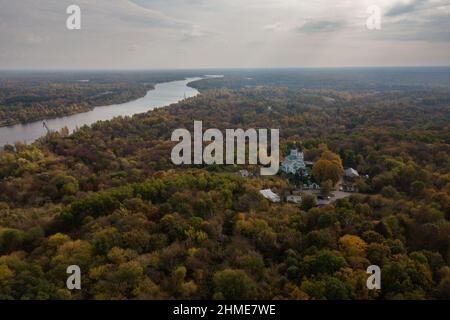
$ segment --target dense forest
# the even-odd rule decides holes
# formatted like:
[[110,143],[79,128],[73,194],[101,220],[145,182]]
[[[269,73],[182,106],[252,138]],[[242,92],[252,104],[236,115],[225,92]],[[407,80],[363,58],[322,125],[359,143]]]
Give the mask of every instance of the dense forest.
[[2,71],[0,75],[0,126],[5,126],[68,115],[88,111],[97,106],[123,103],[144,96],[148,90],[152,89],[156,83],[183,79],[186,75],[182,73],[154,72],[114,72],[109,73],[75,72],[60,72],[54,73],[46,72],[34,73],[8,72]]
[[[66,130],[50,133],[31,146],[21,144],[7,145],[0,154],[0,299],[381,299],[450,299],[450,116],[449,91],[442,89],[378,90],[347,91],[330,88],[296,88],[285,85],[226,88],[227,77],[197,82],[193,85],[202,88],[202,94],[173,105],[129,118],[119,118],[82,128],[69,136]],[[307,160],[317,161],[327,149],[339,157],[345,167],[352,167],[370,177],[361,183],[359,193],[320,208],[311,204],[269,203],[258,191],[265,187],[280,193],[289,188],[289,181],[282,175],[270,177],[241,177],[237,173],[241,166],[175,166],[170,162],[171,132],[178,127],[192,130],[193,119],[202,120],[205,128],[280,128],[282,154],[286,155],[291,146],[301,146]],[[82,272],[82,290],[69,291],[65,286],[67,265],[80,265]],[[382,272],[382,290],[368,290],[366,267],[373,264],[380,265]]]

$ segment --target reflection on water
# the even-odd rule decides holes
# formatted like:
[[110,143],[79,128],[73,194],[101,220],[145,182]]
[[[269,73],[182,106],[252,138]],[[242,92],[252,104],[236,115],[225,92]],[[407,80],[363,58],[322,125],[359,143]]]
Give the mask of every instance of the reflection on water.
[[186,85],[190,82],[202,79],[200,78],[188,78],[184,80],[157,84],[154,90],[149,90],[145,96],[136,100],[125,103],[106,106],[99,106],[90,111],[83,113],[51,119],[42,120],[25,124],[19,124],[0,128],[0,148],[6,144],[19,141],[27,143],[31,143],[48,132],[43,124],[45,123],[50,130],[56,131],[67,126],[71,132],[78,127],[85,125],[90,125],[101,120],[109,120],[118,116],[129,116],[172,104],[186,98],[192,97],[198,94],[197,90]]

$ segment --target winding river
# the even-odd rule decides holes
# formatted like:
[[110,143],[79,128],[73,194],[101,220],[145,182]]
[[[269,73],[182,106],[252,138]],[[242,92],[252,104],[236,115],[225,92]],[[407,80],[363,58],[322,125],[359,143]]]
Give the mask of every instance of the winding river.
[[27,143],[31,143],[46,134],[47,130],[44,125],[44,122],[50,131],[56,131],[67,126],[70,132],[84,125],[90,125],[101,120],[109,120],[118,116],[131,116],[135,114],[141,113],[178,102],[186,98],[196,96],[199,92],[195,89],[188,86],[188,83],[208,77],[217,77],[215,76],[206,76],[204,77],[187,78],[184,80],[175,81],[156,84],[155,88],[151,90],[143,97],[126,103],[103,106],[96,107],[90,111],[82,113],[50,119],[41,120],[24,124],[20,124],[4,127],[0,127],[0,149],[6,144],[11,144],[18,141]]

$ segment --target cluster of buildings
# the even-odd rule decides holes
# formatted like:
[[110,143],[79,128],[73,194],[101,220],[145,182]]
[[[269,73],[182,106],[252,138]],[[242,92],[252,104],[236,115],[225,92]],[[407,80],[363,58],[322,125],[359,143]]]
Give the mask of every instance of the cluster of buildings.
[[[304,154],[302,151],[298,151],[298,149],[292,149],[289,155],[281,162],[280,169],[283,173],[291,175],[295,175],[299,174],[303,176],[310,176],[306,168],[313,165],[313,162],[304,160]],[[256,176],[256,173],[249,172],[248,170],[240,170],[239,173],[242,177],[251,177]]]
[[[308,175],[306,168],[306,164],[304,158],[304,153],[296,149],[292,149],[289,155],[285,157],[283,161],[280,166],[281,171],[286,174],[293,175],[298,175],[296,174],[304,175]],[[281,197],[270,189],[264,189],[259,192],[269,201],[274,203],[281,202]],[[285,201],[296,204],[301,204],[302,198],[299,192],[294,192],[285,196]]]
[[[264,190],[260,190],[260,194],[265,198],[271,202],[274,203],[278,203],[282,200],[280,196],[272,191],[271,189],[262,189]],[[302,199],[301,195],[298,193],[293,193],[285,196],[285,201],[290,203],[299,204],[301,203]]]
[[[283,173],[290,175],[298,175],[309,178],[307,167],[313,165],[313,162],[308,162],[304,160],[304,153],[294,148],[287,157],[282,161],[280,168]],[[360,175],[356,169],[349,168],[345,170],[343,179],[339,185],[338,193],[335,197],[336,199],[344,196],[348,196],[348,193],[359,192],[359,191],[355,184]],[[321,188],[319,184],[310,181],[310,179],[305,179],[309,182],[303,184],[301,188],[302,191],[295,191],[290,194],[283,196],[284,200],[289,203],[300,204],[302,200],[301,193],[305,191],[311,193],[317,193]],[[260,190],[261,195],[272,203],[277,203],[282,201],[282,197],[274,192],[270,189]],[[318,204],[325,203],[327,204],[333,201],[333,198],[327,197],[327,199],[323,199],[319,195],[318,200]],[[240,171],[241,176],[252,176],[245,169]],[[366,175],[364,178],[368,178]]]

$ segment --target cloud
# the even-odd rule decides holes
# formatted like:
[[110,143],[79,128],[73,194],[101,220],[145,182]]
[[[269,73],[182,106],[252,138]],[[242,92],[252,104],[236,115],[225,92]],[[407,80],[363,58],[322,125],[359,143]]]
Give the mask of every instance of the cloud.
[[108,8],[111,17],[121,20],[130,25],[135,25],[145,27],[177,28],[187,27],[191,25],[189,22],[171,17],[161,12],[147,8],[146,8],[128,0],[115,0],[112,4],[108,1],[102,5],[102,8]]
[[282,31],[286,31],[290,30],[290,26],[289,28],[285,23],[280,22],[276,22],[276,23],[266,25],[261,28],[265,31],[276,31],[274,32]]
[[385,15],[389,17],[393,17],[398,16],[412,12],[413,12],[419,9],[421,5],[425,3],[425,1],[423,0],[409,0],[411,1],[405,3],[403,2],[396,3],[395,5],[391,7],[391,9],[387,11]]
[[348,24],[344,21],[339,20],[335,21],[329,21],[325,20],[319,21],[320,20],[316,20],[314,21],[309,21],[305,23],[301,26],[296,29],[296,31],[303,33],[325,33],[337,31],[343,28]]
[[450,3],[446,0],[434,0],[430,1],[420,0],[413,0],[406,3],[396,3],[385,15],[383,21],[383,30],[377,37],[382,40],[385,39],[403,41],[450,42]]
[[[434,12],[420,15],[419,17],[411,17],[408,19],[400,19],[391,21],[385,25],[386,32],[383,38],[386,39],[390,39],[400,41],[416,41],[439,42],[450,42],[450,22],[449,15],[435,11]],[[383,33],[381,33],[382,37]]]
[[[28,67],[33,68],[143,68],[248,67],[342,65],[356,64],[360,65],[389,64],[393,65],[402,59],[394,60],[393,55],[403,53],[408,64],[450,64],[450,9],[449,0],[412,0],[408,2],[396,0],[318,0],[312,1],[290,0],[78,0],[0,0],[0,68]],[[367,7],[375,2],[379,4],[385,14],[382,18],[382,30],[368,31],[365,25]],[[68,31],[65,26],[67,5],[77,3],[82,8],[82,29],[78,31]]]
[[193,41],[199,39],[200,39],[204,40],[205,38],[212,37],[217,35],[217,33],[211,31],[205,30],[204,30],[197,25],[194,25],[182,31],[182,40],[185,41]]
[[204,4],[208,2],[208,0],[129,0],[134,3],[135,3],[140,6],[147,8],[154,7],[152,6],[159,5],[168,5],[172,6],[177,5],[199,5]]

